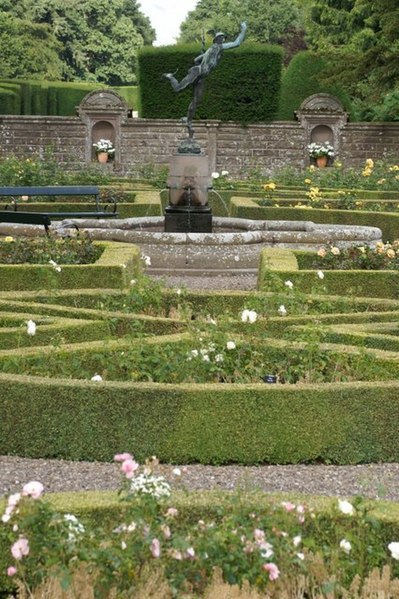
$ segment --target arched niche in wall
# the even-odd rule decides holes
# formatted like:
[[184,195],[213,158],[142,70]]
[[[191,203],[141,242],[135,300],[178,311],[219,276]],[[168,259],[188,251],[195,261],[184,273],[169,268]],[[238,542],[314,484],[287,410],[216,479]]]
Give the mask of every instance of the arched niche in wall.
[[97,121],[93,126],[91,132],[91,142],[92,154],[91,158],[95,159],[96,155],[94,146],[92,145],[102,139],[110,140],[115,148],[116,143],[115,140],[115,132],[113,124],[107,121]]
[[114,169],[118,170],[120,164],[121,148],[121,125],[127,121],[128,115],[128,107],[124,99],[118,94],[111,90],[106,89],[91,92],[83,99],[78,108],[78,115],[82,120],[86,127],[86,139],[85,156],[87,164],[95,158],[95,153],[92,145],[100,139],[107,139],[111,140],[115,148],[115,154],[112,163]]
[[295,114],[305,131],[304,158],[304,166],[311,162],[308,151],[308,145],[313,142],[320,143],[327,141],[333,146],[336,159],[339,155],[341,130],[345,125],[348,119],[348,115],[339,99],[329,94],[323,93],[315,94],[305,99],[302,103],[299,110]]

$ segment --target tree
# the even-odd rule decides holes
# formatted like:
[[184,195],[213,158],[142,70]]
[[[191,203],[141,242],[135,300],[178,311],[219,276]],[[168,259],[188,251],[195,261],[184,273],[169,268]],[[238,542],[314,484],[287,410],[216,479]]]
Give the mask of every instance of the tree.
[[397,33],[399,29],[399,9],[398,0],[380,0],[373,2],[366,0],[302,0],[308,11],[306,27],[309,45],[328,57],[331,66],[325,75],[331,81],[336,81],[344,84],[358,104],[361,116],[372,119],[375,109],[380,115],[380,108],[388,92],[394,100],[398,95],[391,92],[398,90],[399,72],[399,42]]
[[116,85],[136,82],[137,49],[146,44],[151,44],[155,38],[155,33],[148,18],[140,11],[136,0],[69,0],[67,4],[62,0],[19,0],[18,4],[11,0],[0,0],[0,9],[20,18],[24,17],[38,24],[46,24],[60,44],[59,56],[64,66],[63,78],[67,80],[80,80],[97,81]]
[[204,34],[207,34],[207,43],[211,40],[216,31],[223,31],[228,35],[228,39],[232,39],[238,34],[240,22],[245,20],[248,24],[248,39],[262,43],[279,44],[284,45],[284,40],[287,36],[292,42],[293,32],[301,32],[301,13],[295,0],[199,0],[195,9],[189,12],[186,19],[181,25],[181,32],[178,42],[199,42]]
[[26,78],[54,80],[62,78],[62,63],[58,56],[59,44],[52,33],[48,26],[41,24],[36,24],[15,17],[10,14],[0,12],[0,71],[3,79],[22,79]]

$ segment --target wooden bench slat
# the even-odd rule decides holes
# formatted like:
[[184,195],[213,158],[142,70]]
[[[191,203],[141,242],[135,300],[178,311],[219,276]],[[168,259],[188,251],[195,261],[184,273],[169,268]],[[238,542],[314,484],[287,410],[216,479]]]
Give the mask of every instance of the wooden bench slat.
[[44,226],[47,233],[52,219],[69,218],[73,219],[80,218],[113,218],[118,216],[116,209],[116,203],[114,200],[114,209],[111,213],[104,210],[100,210],[99,201],[99,190],[98,186],[91,186],[80,185],[76,186],[38,186],[0,187],[0,197],[37,196],[82,196],[91,195],[95,197],[96,211],[46,212],[18,211],[16,203],[13,210],[0,210],[0,222],[6,222],[32,224],[40,224]]
[[24,195],[31,196],[36,196],[40,195],[49,196],[57,196],[66,195],[70,196],[87,195],[99,195],[99,190],[98,186],[86,186],[36,186],[28,187],[30,186],[8,187],[0,187],[0,197],[15,196],[20,196]]

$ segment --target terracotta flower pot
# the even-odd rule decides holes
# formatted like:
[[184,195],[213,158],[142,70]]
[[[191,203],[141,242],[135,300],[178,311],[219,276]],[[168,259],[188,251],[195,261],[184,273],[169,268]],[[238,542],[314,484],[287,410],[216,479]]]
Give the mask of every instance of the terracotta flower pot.
[[320,156],[316,158],[316,163],[319,168],[324,168],[327,166],[328,158],[327,156]]
[[97,154],[97,158],[100,163],[107,163],[109,157],[107,152],[100,152]]

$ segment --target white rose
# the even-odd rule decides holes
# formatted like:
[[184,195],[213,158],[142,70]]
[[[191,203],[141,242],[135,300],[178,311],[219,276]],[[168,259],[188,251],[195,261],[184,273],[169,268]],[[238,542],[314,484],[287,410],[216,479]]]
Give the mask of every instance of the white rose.
[[399,542],[392,542],[388,545],[388,549],[390,550],[392,558],[396,560],[399,560]]
[[339,500],[338,503],[338,507],[341,512],[347,515],[353,515],[354,511],[355,511],[353,505],[349,502],[345,500]]
[[27,334],[30,336],[34,336],[36,333],[36,324],[33,320],[29,320],[28,322],[27,320]]
[[340,548],[347,554],[349,554],[352,548],[351,543],[345,539],[342,539],[340,542]]

